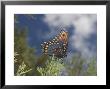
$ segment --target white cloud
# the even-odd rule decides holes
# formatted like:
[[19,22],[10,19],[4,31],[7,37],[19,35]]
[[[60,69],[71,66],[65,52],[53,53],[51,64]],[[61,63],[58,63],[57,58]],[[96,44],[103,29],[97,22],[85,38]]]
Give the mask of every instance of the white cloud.
[[52,28],[61,26],[66,27],[73,26],[75,29],[73,31],[74,34],[70,37],[70,40],[72,44],[71,44],[73,48],[74,48],[79,51],[84,55],[92,56],[90,55],[94,54],[93,50],[91,50],[87,47],[89,46],[87,42],[85,40],[89,38],[89,36],[90,38],[92,34],[96,33],[96,24],[95,24],[97,20],[97,16],[94,14],[77,14],[79,15],[75,14],[74,15],[72,14],[49,14],[45,15],[45,17],[44,21]]

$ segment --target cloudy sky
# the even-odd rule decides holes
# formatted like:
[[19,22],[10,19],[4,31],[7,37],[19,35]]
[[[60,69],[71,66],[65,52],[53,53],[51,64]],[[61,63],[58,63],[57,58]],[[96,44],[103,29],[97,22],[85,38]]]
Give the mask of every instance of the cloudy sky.
[[29,45],[30,46],[36,48],[36,53],[37,55],[42,54],[41,49],[41,48],[40,44],[44,42],[45,41],[47,41],[55,36],[64,28],[68,31],[69,35],[69,40],[68,53],[68,57],[70,57],[76,53],[76,52],[80,53],[83,57],[88,58],[95,56],[96,56],[97,50],[97,16],[94,14],[43,14],[25,15],[21,14],[17,15],[16,13],[16,16],[18,16],[18,21],[15,22],[15,26],[19,26],[17,27],[22,28],[27,27],[28,29],[28,34],[27,41]]

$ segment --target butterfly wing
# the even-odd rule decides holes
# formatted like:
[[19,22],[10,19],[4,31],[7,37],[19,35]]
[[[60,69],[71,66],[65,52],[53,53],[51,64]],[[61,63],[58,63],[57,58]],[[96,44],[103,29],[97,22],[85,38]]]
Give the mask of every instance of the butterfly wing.
[[44,44],[42,44],[43,53],[49,55],[53,55],[53,53],[56,57],[61,58],[65,57],[67,52],[67,48],[68,44],[67,46],[68,42],[68,33],[64,31],[63,31],[58,34],[60,35],[58,35],[51,40],[47,41],[49,42],[44,42]]

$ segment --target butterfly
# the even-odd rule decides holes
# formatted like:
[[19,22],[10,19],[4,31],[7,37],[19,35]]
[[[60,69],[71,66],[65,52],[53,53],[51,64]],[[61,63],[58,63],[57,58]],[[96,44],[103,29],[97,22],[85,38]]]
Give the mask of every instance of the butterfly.
[[68,32],[66,31],[61,31],[59,34],[52,39],[48,41],[43,43],[42,45],[41,43],[43,53],[50,56],[54,55],[55,57],[59,58],[63,58],[67,56],[67,52],[68,42]]

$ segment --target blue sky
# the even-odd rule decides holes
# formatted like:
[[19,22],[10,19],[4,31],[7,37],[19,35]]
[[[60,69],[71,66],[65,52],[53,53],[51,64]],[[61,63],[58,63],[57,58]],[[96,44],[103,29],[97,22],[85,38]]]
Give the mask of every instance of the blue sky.
[[15,22],[15,26],[22,28],[27,27],[28,29],[28,31],[27,42],[30,47],[34,47],[36,50],[36,55],[41,55],[42,53],[40,44],[44,42],[45,41],[47,41],[57,35],[61,30],[61,28],[65,28],[68,31],[69,35],[69,40],[68,53],[68,57],[70,57],[75,54],[74,53],[78,51],[79,52],[86,58],[96,56],[97,42],[97,16],[94,14],[60,14],[36,14],[32,15],[16,14],[16,16],[18,16],[17,22]]

